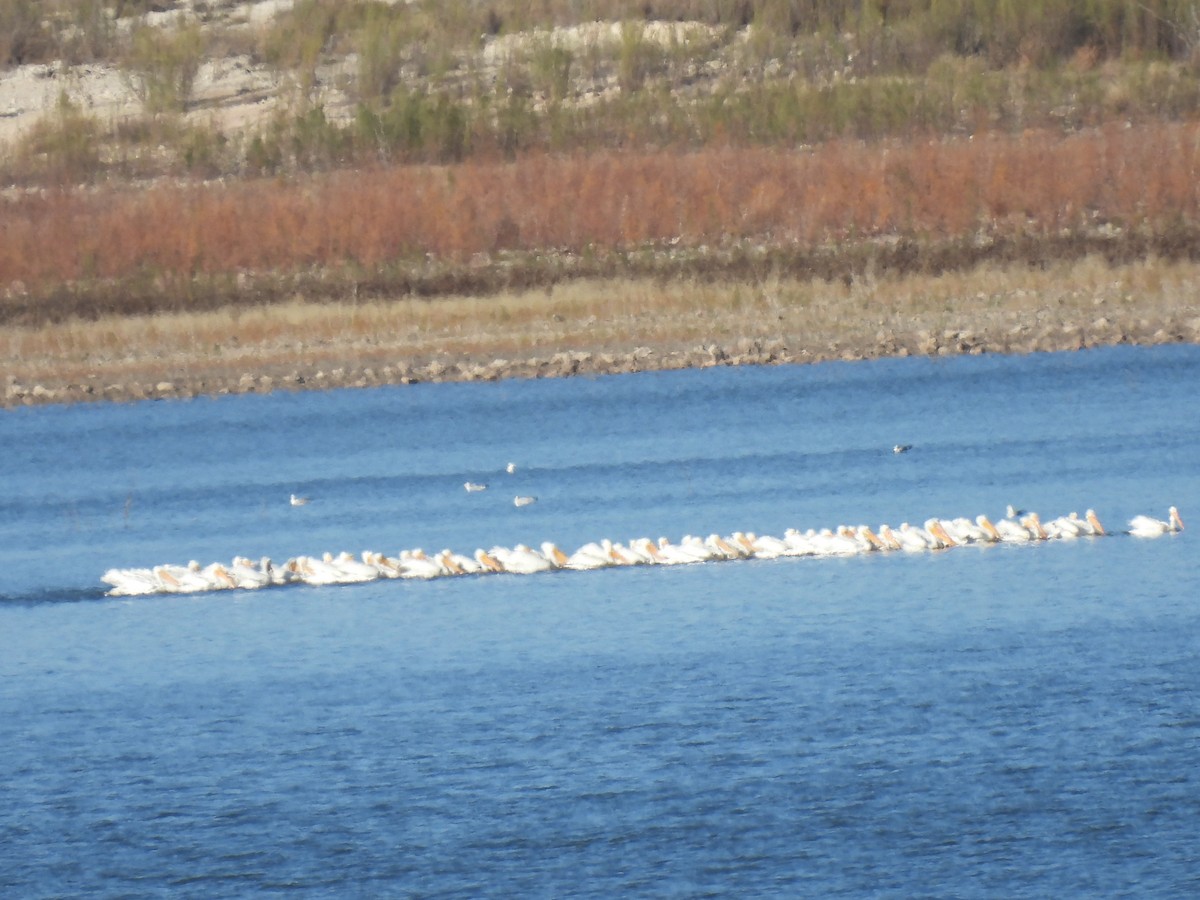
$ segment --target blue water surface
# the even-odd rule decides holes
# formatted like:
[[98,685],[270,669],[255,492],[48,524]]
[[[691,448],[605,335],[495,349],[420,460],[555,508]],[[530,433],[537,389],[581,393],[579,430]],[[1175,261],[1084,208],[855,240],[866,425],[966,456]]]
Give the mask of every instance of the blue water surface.
[[[449,896],[1186,896],[1200,890],[1194,859],[1200,819],[1200,581],[1191,531],[1150,541],[1127,536],[834,559],[788,559],[136,598],[104,597],[106,568],[341,551],[491,547],[553,540],[568,551],[586,541],[925,520],[928,516],[1001,515],[1009,502],[1049,517],[1092,506],[1115,533],[1135,513],[1200,510],[1200,347],[750,368],[18,410],[0,414],[0,888],[2,896]],[[515,509],[514,494],[537,495],[536,505]],[[465,493],[466,480],[488,482],[487,492]]]

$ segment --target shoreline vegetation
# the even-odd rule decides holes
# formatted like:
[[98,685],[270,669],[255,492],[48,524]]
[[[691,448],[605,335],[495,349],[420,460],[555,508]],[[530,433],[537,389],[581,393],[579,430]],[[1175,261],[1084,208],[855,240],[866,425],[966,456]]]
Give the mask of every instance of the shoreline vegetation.
[[916,356],[1057,351],[1123,344],[1200,343],[1200,261],[1151,259],[1115,264],[1093,255],[1071,261],[988,263],[964,271],[834,280],[772,276],[757,282],[637,278],[576,280],[557,286],[480,297],[322,302],[292,301],[248,309],[101,318],[5,329],[0,340],[0,363],[8,374],[2,401],[5,407],[104,400],[123,401],[433,382],[579,376],[725,365],[757,365]]
[[1200,13],[1183,0],[954,4],[920,0],[716,0],[654,4],[599,0],[581,3],[282,0],[213,3],[94,0],[0,0],[0,95],[14,112],[0,123],[0,407],[437,381],[562,376],[700,366],[1073,349],[1120,343],[1200,342]]

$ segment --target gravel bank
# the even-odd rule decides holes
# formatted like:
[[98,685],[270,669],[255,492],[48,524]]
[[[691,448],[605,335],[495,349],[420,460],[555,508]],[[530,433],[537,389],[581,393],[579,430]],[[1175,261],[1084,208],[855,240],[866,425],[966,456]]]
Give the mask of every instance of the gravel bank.
[[321,390],[403,384],[585,376],[718,366],[764,365],[863,360],[872,358],[996,353],[1009,354],[1073,350],[1122,344],[1200,343],[1200,311],[1190,302],[1177,309],[1121,318],[1026,315],[1022,321],[992,315],[960,316],[955,328],[878,328],[862,323],[844,326],[839,332],[798,336],[765,333],[724,342],[707,342],[685,346],[671,340],[644,341],[632,336],[566,350],[535,346],[520,358],[502,358],[486,352],[407,352],[403,349],[327,346],[307,360],[279,359],[277,353],[248,354],[239,360],[163,356],[153,360],[140,359],[101,373],[44,372],[35,379],[8,374],[1,400],[5,407],[100,401],[123,402],[295,390]]

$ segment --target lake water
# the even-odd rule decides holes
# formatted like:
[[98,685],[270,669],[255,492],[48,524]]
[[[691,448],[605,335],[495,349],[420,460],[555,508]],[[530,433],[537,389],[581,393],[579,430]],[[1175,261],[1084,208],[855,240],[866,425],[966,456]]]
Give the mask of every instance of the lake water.
[[[1200,515],[1200,348],[1175,346],[1042,355],[708,370],[549,381],[448,385],[12,411],[0,415],[0,888],[2,896],[536,896],[699,895],[1182,896],[1200,892],[1200,574],[1192,531],[1148,541],[1126,535],[923,553],[735,562],[126,598],[107,598],[98,577],[109,567],[343,551],[490,547],[553,540],[568,551],[587,541],[910,521],[983,513],[998,518],[1010,503],[1050,517],[1092,506],[1115,532],[1135,513]],[[515,509],[514,494],[536,494],[537,504]]]

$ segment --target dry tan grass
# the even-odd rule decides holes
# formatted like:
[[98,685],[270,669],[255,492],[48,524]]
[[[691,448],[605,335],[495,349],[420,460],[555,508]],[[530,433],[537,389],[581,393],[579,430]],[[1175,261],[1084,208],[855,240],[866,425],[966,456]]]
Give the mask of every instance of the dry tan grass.
[[1002,333],[1010,329],[1075,328],[1086,332],[1096,321],[1153,323],[1166,318],[1200,321],[1200,263],[1151,261],[1115,267],[1091,258],[1039,268],[990,265],[940,276],[916,275],[850,283],[787,279],[716,284],[685,281],[621,280],[574,282],[560,288],[479,298],[324,304],[297,302],[254,309],[105,319],[6,330],[0,338],[0,367],[22,385],[110,384],[171,382],[195,385],[200,392],[220,378],[294,373],[310,379],[316,371],[426,365],[486,365],[496,360],[525,360],[570,351],[619,355],[643,346],[659,356],[709,346],[732,348],[749,341],[774,341],[788,348],[791,358],[813,360],[843,355],[873,356],[889,352],[888,339],[951,331]]

